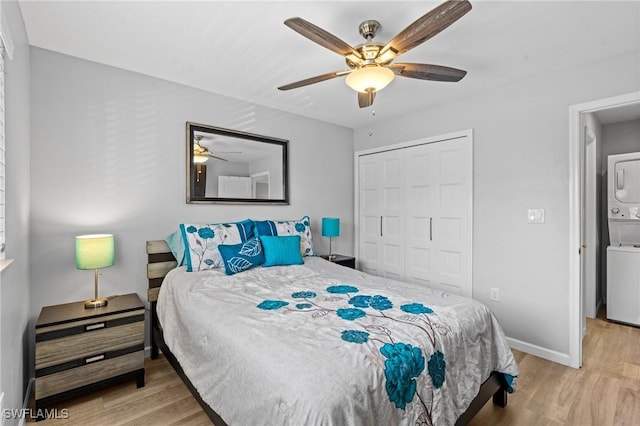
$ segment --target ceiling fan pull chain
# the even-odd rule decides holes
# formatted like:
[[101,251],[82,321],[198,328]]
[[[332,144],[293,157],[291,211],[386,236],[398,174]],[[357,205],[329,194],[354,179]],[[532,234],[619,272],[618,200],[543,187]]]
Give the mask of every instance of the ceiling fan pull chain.
[[374,134],[372,127],[373,127],[373,118],[374,118],[376,113],[375,110],[372,110],[372,112],[370,118],[369,132],[368,133],[369,137],[373,136]]

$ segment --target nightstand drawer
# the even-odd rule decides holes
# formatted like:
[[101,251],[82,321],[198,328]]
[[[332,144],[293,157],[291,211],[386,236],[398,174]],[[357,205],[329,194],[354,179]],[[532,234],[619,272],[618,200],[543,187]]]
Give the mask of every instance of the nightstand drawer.
[[112,358],[93,361],[89,359],[87,364],[80,367],[70,369],[47,375],[36,379],[36,394],[38,399],[44,398],[86,385],[123,374],[138,370],[144,368],[144,350],[140,350],[135,352]]
[[[136,316],[127,318],[133,322],[115,326],[103,321],[80,326],[81,332],[62,337],[41,341],[48,333],[41,333],[37,335],[35,369],[43,368],[96,354],[122,349],[144,343],[144,313],[140,317]],[[65,331],[76,331],[79,327],[72,327]],[[58,333],[66,330],[60,330],[52,333]]]

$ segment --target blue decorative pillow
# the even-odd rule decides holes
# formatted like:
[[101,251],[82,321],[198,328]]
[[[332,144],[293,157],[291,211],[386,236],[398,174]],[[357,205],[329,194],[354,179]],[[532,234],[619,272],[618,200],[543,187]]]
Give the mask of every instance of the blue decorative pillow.
[[305,216],[298,220],[276,220],[254,221],[256,233],[259,236],[287,236],[296,235],[300,237],[300,249],[302,256],[311,256],[315,254],[313,250],[312,237],[310,225],[310,220],[309,216]]
[[222,257],[225,268],[225,274],[230,275],[244,271],[263,264],[265,261],[265,256],[259,239],[256,237],[240,244],[230,245],[219,245],[218,248]]
[[289,265],[304,264],[300,250],[300,237],[296,235],[294,236],[261,236],[259,237],[263,247],[265,255],[265,261],[263,266],[268,267],[268,266]]
[[176,230],[176,231],[169,235],[165,239],[169,248],[178,262],[178,266],[181,266],[185,264],[185,247],[183,238],[180,230]]
[[203,270],[222,267],[223,263],[218,246],[222,244],[238,244],[247,241],[255,236],[253,231],[254,227],[252,220],[246,220],[241,222],[233,223],[209,224],[205,225],[197,224],[181,224],[180,229],[185,247],[185,259],[188,272]]

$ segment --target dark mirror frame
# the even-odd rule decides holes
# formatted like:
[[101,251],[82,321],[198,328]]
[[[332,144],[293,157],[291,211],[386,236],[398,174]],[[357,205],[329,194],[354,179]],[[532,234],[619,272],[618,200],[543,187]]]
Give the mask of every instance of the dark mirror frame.
[[[289,204],[288,165],[288,140],[212,126],[190,122],[186,122],[186,129],[187,161],[186,167],[187,173],[187,203],[200,203],[204,204],[211,203],[234,204]],[[282,153],[282,190],[283,198],[271,199],[207,197],[206,194],[200,195],[196,190],[196,178],[197,166],[194,161],[194,141],[196,132],[223,136],[227,138],[234,138],[242,140],[244,142],[250,142],[272,144],[281,147]],[[278,184],[274,182],[272,184]]]

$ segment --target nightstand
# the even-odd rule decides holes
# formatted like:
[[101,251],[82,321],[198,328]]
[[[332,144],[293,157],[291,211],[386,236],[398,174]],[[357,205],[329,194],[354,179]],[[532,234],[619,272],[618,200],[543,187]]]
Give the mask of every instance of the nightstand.
[[36,323],[35,373],[36,377],[35,389],[36,411],[41,413],[49,405],[58,401],[81,395],[110,384],[136,378],[137,388],[144,387],[144,344],[145,308],[137,294],[128,294],[108,298],[108,305],[100,308],[85,310],[84,301],[43,307]]
[[[331,262],[347,267],[354,269],[355,269],[355,257],[336,254],[335,259]],[[327,260],[329,260],[329,256],[327,255],[323,255],[319,257],[321,257]]]

